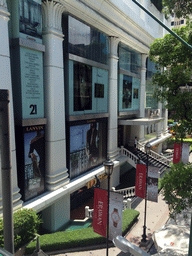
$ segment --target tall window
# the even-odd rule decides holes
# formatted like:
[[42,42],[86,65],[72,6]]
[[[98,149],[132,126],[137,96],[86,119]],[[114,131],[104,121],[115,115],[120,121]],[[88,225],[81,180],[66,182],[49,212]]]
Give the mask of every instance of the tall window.
[[92,68],[91,66],[75,62],[74,65],[74,111],[92,110]]
[[95,29],[77,20],[70,16],[68,18],[68,52],[75,55],[79,56],[98,62],[105,64],[107,64],[108,60],[108,51],[109,53],[108,46],[108,40],[107,36]]

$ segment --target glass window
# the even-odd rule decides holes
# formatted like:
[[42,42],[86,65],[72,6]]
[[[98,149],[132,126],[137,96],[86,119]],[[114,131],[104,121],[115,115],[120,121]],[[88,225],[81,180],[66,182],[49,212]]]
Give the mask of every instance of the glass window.
[[128,48],[127,46],[121,45],[119,48],[119,63],[120,69],[123,69],[131,72],[136,74],[140,74],[141,64],[141,54],[138,53]]
[[107,64],[108,58],[108,40],[107,36],[96,30],[75,19],[70,16],[69,17],[69,22],[68,43],[68,49],[69,53],[83,57],[91,60],[105,64]]
[[123,80],[123,89],[122,108],[124,109],[131,108],[132,106],[132,77],[124,75]]
[[174,21],[172,21],[171,24],[171,26],[174,26]]
[[92,110],[92,68],[91,66],[75,62],[74,63],[74,111]]
[[181,24],[184,24],[184,20],[181,20]]

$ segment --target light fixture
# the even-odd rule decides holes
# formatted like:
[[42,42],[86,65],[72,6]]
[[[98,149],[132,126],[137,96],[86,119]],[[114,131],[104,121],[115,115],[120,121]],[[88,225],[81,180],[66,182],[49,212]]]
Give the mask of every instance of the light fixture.
[[105,174],[109,176],[111,176],[112,175],[114,163],[108,158],[103,164],[105,168]]

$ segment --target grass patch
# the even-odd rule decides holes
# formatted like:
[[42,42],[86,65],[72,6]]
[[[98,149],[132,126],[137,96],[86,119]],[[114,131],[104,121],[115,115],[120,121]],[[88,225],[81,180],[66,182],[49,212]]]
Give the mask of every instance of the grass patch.
[[[92,227],[88,227],[88,228],[71,231],[64,231],[56,232],[51,234],[47,234],[41,235],[39,239],[41,248],[44,252],[60,250],[68,249],[77,247],[81,247],[105,243],[107,239],[94,232]],[[139,212],[135,210],[131,209],[127,209],[123,211],[123,212],[122,232],[124,236],[128,230],[134,222],[139,215]],[[33,241],[26,247],[25,254],[32,254],[36,247],[36,241]]]

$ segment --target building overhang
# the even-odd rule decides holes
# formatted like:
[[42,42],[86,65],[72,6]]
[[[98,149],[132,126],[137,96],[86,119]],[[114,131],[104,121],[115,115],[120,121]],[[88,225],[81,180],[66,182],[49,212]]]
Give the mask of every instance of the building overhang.
[[171,133],[167,133],[167,134],[153,140],[149,142],[151,146],[152,147],[159,144],[160,143],[164,142],[165,141],[173,135]]
[[152,125],[152,124],[160,122],[164,120],[164,118],[139,118],[137,119],[133,119],[119,120],[119,125]]

